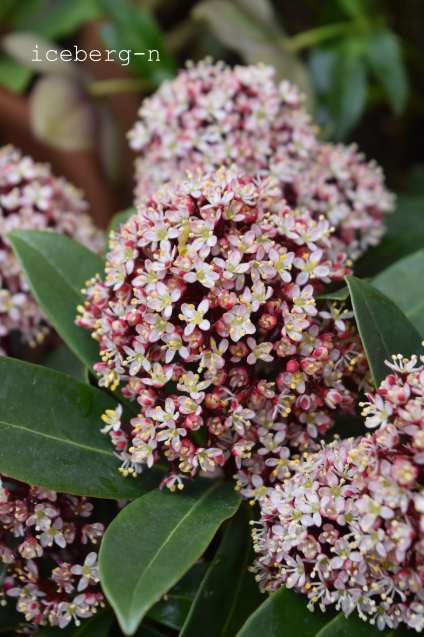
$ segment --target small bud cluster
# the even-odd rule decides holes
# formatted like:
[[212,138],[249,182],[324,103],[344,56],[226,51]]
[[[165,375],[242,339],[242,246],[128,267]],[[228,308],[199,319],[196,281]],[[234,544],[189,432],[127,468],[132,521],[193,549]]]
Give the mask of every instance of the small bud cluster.
[[316,220],[323,213],[336,230],[331,240],[334,251],[347,251],[351,258],[357,258],[368,246],[378,244],[383,231],[382,223],[385,214],[393,210],[394,200],[384,185],[384,175],[375,162],[367,162],[355,146],[334,145],[320,142],[317,137],[317,130],[304,108],[297,88],[285,80],[276,85],[274,81],[275,69],[266,65],[237,66],[233,69],[220,62],[214,65],[207,60],[196,65],[190,65],[173,80],[164,82],[156,93],[144,100],[139,111],[139,119],[129,134],[131,148],[142,152],[136,163],[137,197],[141,202],[145,193],[151,194],[165,182],[184,178],[186,169],[209,171],[234,163],[249,175],[271,173],[290,207],[308,210]]
[[364,405],[365,425],[377,431],[364,437],[334,442],[316,453],[290,460],[292,475],[267,493],[261,504],[260,530],[254,530],[255,551],[260,555],[253,567],[262,590],[274,591],[283,584],[307,595],[311,611],[317,602],[322,610],[332,603],[347,616],[356,609],[363,620],[367,619],[381,630],[386,627],[395,628],[402,622],[421,633],[424,623],[424,366],[416,367],[417,358],[404,359],[399,354],[388,366],[393,371],[382,383],[375,396],[368,393],[369,402]]
[[[88,522],[94,505],[85,498],[35,487],[2,476],[0,480],[0,552],[3,562],[7,567],[7,572],[2,584],[0,593],[2,605],[10,604],[9,598],[15,598],[17,610],[25,615],[23,619],[31,628],[48,625],[65,628],[72,620],[78,626],[81,618],[91,617],[99,605],[103,605],[103,596],[98,587],[99,579],[97,564],[97,551],[89,551],[89,544],[98,544],[104,533],[104,524]],[[50,578],[45,576],[46,567],[51,570]],[[42,564],[42,575],[38,572]]]
[[213,472],[222,467],[230,477],[237,468],[241,493],[263,497],[263,483],[283,476],[289,453],[286,444],[307,448],[335,422],[329,413],[337,408],[352,411],[357,389],[367,375],[367,365],[360,342],[348,320],[353,313],[333,305],[320,312],[316,305],[315,293],[323,290],[323,284],[341,278],[350,271],[345,265],[346,254],[339,253],[335,262],[327,257],[331,228],[324,216],[315,221],[307,211],[292,210],[285,204],[270,177],[253,179],[238,171],[221,169],[211,174],[194,176],[158,191],[111,237],[105,281],[94,278],[86,290],[87,302],[76,322],[92,331],[99,342],[102,361],[94,366],[101,379],[99,384],[114,389],[123,381],[123,394],[140,404],[140,414],[128,424],[122,422],[122,408],[105,413],[103,433],[109,433],[123,462],[121,471],[135,475],[164,457],[170,462],[170,472],[163,482],[170,488],[182,487],[182,477],[193,477],[198,471]]
[[48,165],[36,163],[29,157],[23,157],[19,151],[10,146],[0,148],[0,338],[3,346],[0,350],[1,355],[8,354],[7,335],[13,330],[19,330],[24,341],[33,346],[42,341],[49,330],[46,317],[33,298],[18,262],[6,237],[7,232],[18,229],[33,230],[49,229],[69,236],[96,252],[100,252],[103,243],[101,233],[95,229],[89,216],[83,212],[87,206],[78,190],[64,179],[53,176]]

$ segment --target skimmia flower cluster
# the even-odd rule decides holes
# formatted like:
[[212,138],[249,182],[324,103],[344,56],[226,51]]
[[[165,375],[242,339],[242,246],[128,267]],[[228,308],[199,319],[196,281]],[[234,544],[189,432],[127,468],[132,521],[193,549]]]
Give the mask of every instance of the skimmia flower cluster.
[[424,391],[424,366],[416,367],[417,358],[404,359],[399,355],[387,366],[393,371],[382,383],[376,394],[368,394],[369,402],[364,405],[365,425],[375,431],[365,437],[335,442],[315,453],[291,461],[287,479],[269,490],[261,505],[260,530],[254,530],[255,550],[260,554],[254,569],[262,590],[272,591],[283,585],[308,595],[310,610],[317,602],[323,611],[326,605],[335,604],[347,616],[356,609],[364,620],[368,619],[381,630],[386,626],[396,628],[401,621],[421,632],[424,626]]
[[316,219],[323,213],[336,229],[331,241],[336,251],[347,250],[351,258],[357,258],[368,246],[377,244],[383,232],[382,222],[385,214],[393,210],[394,200],[384,185],[384,174],[374,162],[367,162],[355,146],[324,144],[317,139],[317,131],[305,110],[297,88],[285,80],[276,85],[274,81],[274,68],[265,65],[237,66],[233,69],[221,63],[213,64],[207,60],[195,66],[191,65],[171,81],[165,81],[154,95],[144,100],[139,111],[139,119],[129,134],[131,148],[142,152],[136,163],[137,197],[141,202],[145,193],[151,194],[166,181],[184,178],[186,169],[209,171],[233,163],[251,175],[270,173],[278,184],[288,205],[309,211]]
[[110,434],[123,463],[121,470],[134,475],[164,456],[170,462],[170,472],[163,482],[170,488],[182,487],[182,477],[192,477],[200,470],[214,472],[221,467],[231,476],[237,466],[241,493],[263,497],[263,482],[284,475],[289,451],[285,444],[307,448],[334,423],[329,413],[335,409],[352,410],[356,396],[354,391],[366,377],[367,367],[359,339],[348,323],[352,313],[331,304],[320,312],[313,295],[329,281],[341,279],[347,271],[343,252],[332,263],[324,254],[330,238],[330,224],[322,216],[317,222],[305,211],[293,210],[286,205],[270,177],[253,179],[241,173],[223,169],[165,187],[140,206],[137,213],[111,235],[105,281],[94,277],[86,289],[87,301],[76,323],[92,330],[99,341],[102,361],[94,365],[103,385],[114,389],[123,381],[123,394],[140,404],[140,414],[129,423],[122,423],[122,408],[106,413],[103,432]]
[[[87,498],[66,494],[28,485],[2,476],[0,483],[0,552],[3,564],[7,566],[7,572],[2,584],[0,593],[2,605],[10,604],[15,599],[17,610],[23,614],[22,621],[28,623],[28,628],[49,625],[63,628],[71,622],[79,625],[80,619],[90,617],[103,602],[103,596],[99,589],[99,575],[97,565],[97,551],[90,550],[92,543],[96,549],[104,531],[103,524],[89,522],[94,505]],[[46,565],[50,573],[48,578],[45,573]],[[40,573],[41,561],[44,566]]]
[[87,206],[79,191],[64,179],[53,176],[48,165],[36,163],[29,157],[23,157],[19,151],[10,146],[0,149],[0,338],[3,346],[0,350],[0,354],[7,354],[7,335],[13,330],[19,330],[24,340],[33,346],[42,341],[48,330],[47,319],[30,292],[19,264],[6,237],[7,232],[15,229],[36,230],[50,229],[56,232],[68,235],[98,253],[102,246],[102,236],[94,227],[88,215],[83,212]]

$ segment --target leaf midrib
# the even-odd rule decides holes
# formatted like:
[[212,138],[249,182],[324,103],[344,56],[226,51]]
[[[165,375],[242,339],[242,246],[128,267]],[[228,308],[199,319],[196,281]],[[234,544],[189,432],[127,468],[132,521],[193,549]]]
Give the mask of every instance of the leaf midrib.
[[34,435],[39,435],[52,440],[58,441],[64,444],[67,444],[75,446],[79,448],[84,449],[105,455],[113,458],[113,453],[108,451],[90,447],[85,445],[68,440],[56,437],[39,431],[35,431],[25,427],[21,425],[18,425],[4,421],[5,420],[0,420],[0,425],[8,426],[26,431]]
[[144,570],[133,591],[129,607],[131,614],[133,607],[134,601],[137,591],[139,587],[146,575],[146,574],[160,553],[175,533],[183,523],[195,510],[210,493],[220,485],[216,484],[210,487],[194,504],[190,509],[181,519],[175,527],[171,531],[166,539],[161,545],[156,552]]

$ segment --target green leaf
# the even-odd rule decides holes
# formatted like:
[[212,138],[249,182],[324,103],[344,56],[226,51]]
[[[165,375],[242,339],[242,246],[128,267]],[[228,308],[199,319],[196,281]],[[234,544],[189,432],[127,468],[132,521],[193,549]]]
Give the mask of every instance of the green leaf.
[[366,17],[367,9],[366,0],[338,0],[338,3],[348,16],[349,15],[351,18],[358,19]]
[[424,248],[424,195],[398,195],[396,211],[386,216],[385,223],[387,231],[381,245],[371,249],[355,264],[355,274],[360,277],[373,276],[401,258],[418,250]]
[[409,359],[411,355],[420,353],[422,338],[415,328],[402,311],[385,295],[372,285],[352,276],[345,276],[349,288],[359,332],[367,357],[374,382],[378,387],[387,375],[389,371],[383,361],[392,359],[392,355],[401,354]]
[[[101,37],[108,48],[116,51],[115,59],[122,64],[118,57],[120,52],[130,50],[129,65],[138,75],[158,83],[165,79],[173,78],[177,71],[177,63],[175,59],[166,49],[160,27],[153,13],[145,7],[136,7],[126,0],[101,0],[101,5],[106,16],[110,18],[113,24],[102,25],[100,29]],[[149,50],[158,51],[160,59],[156,62],[156,53],[152,53],[152,58],[149,62]],[[134,55],[134,53],[145,53],[145,55]],[[126,54],[123,61],[125,63]]]
[[119,462],[115,456],[109,437],[100,433],[101,417],[106,409],[116,409],[116,402],[105,393],[59,372],[10,358],[0,357],[0,473],[33,485],[73,494],[116,499],[134,499],[156,487],[163,474],[154,469],[147,470],[135,480],[123,477],[118,470]]
[[382,631],[369,623],[360,619],[355,609],[347,620],[341,612],[337,613],[333,605],[323,612],[316,608],[314,612],[310,612],[307,608],[307,596],[282,586],[261,605],[256,612],[252,614],[235,637],[289,637],[297,635],[304,637],[409,637],[412,632],[403,625],[396,630],[387,629]]
[[329,97],[330,107],[336,122],[334,136],[336,140],[344,140],[359,120],[365,110],[367,84],[365,63],[362,57],[361,44],[356,38],[349,38],[338,50],[338,54],[332,69],[332,86]]
[[84,304],[85,298],[80,289],[85,286],[87,279],[104,270],[104,263],[102,259],[75,241],[63,235],[46,231],[18,230],[7,234],[8,238],[22,267],[24,274],[36,300],[46,314],[56,330],[71,349],[87,367],[92,368],[94,363],[99,360],[99,344],[91,337],[90,331],[74,324],[78,305]]
[[248,571],[248,567],[253,564],[254,558],[253,544],[249,522],[251,518],[251,508],[245,503],[231,520],[231,521],[215,557],[198,591],[179,637],[196,637],[200,634],[204,637],[233,637],[248,617],[261,603],[263,599],[253,573]]
[[18,93],[23,93],[28,86],[32,76],[32,73],[29,69],[19,62],[11,58],[7,55],[2,55],[0,59],[0,85],[13,92]]
[[114,230],[114,231],[118,229],[120,225],[125,223],[132,216],[137,213],[137,209],[135,207],[131,207],[116,213],[112,218],[110,222],[106,232],[106,236],[109,237],[111,231]]
[[424,250],[421,250],[396,262],[373,279],[373,285],[396,303],[419,332],[424,339],[424,289],[423,285],[424,277]]
[[68,37],[74,33],[85,24],[98,18],[101,14],[100,5],[98,0],[55,0],[55,3],[43,3],[40,9],[32,14],[30,18],[26,20],[22,26],[30,29],[45,37],[56,41]]
[[306,595],[299,594],[282,586],[263,603],[247,620],[236,636],[238,637],[290,637],[297,635],[304,637],[314,637],[318,635],[320,630],[335,616],[335,611],[331,608],[324,614],[317,609],[313,614],[307,608],[307,599]]
[[155,490],[124,508],[107,529],[100,548],[99,565],[103,589],[117,616],[124,635],[132,635],[150,607],[171,588],[202,554],[208,545],[221,522],[234,514],[240,504],[240,495],[234,491],[234,484],[201,479],[187,485],[182,492],[173,493]]
[[86,366],[81,361],[69,348],[66,344],[54,349],[45,356],[40,365],[60,372],[68,375],[84,383],[89,383],[88,370]]
[[200,585],[209,567],[209,563],[204,563],[195,564],[171,590],[149,610],[146,617],[166,626],[174,629],[180,631],[185,621]]
[[49,626],[41,629],[37,634],[37,637],[107,637],[111,628],[114,618],[113,611],[109,608],[107,608],[99,611],[89,619],[82,619],[80,626],[76,626],[72,619],[66,628],[62,629],[57,626],[53,627]]
[[24,615],[16,610],[16,600],[8,598],[6,606],[0,606],[0,633],[11,631],[18,629],[20,623],[24,623],[25,619]]
[[403,62],[398,39],[395,33],[389,30],[386,29],[373,32],[367,40],[366,56],[372,70],[377,78],[384,87],[386,91],[393,109],[397,113],[402,113],[405,107],[408,95],[408,84],[406,72]]
[[341,289],[334,292],[325,292],[321,294],[315,296],[316,299],[325,299],[339,301],[346,301],[349,296],[349,288],[346,286],[342,288]]

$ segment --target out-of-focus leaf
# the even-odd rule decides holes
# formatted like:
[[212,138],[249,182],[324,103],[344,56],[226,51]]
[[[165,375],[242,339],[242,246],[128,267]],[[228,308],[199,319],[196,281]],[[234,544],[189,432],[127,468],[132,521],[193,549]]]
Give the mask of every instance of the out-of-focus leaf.
[[172,587],[203,553],[222,521],[232,516],[240,504],[240,495],[235,492],[232,483],[198,479],[193,483],[186,485],[183,491],[177,494],[156,490],[125,507],[109,526],[102,541],[99,558],[99,565],[103,591],[114,609],[124,634],[133,635],[149,608]]
[[13,10],[16,6],[18,4],[19,0],[3,0],[0,4],[0,19],[4,19],[5,16],[9,16],[13,11]]
[[194,599],[201,583],[209,567],[209,563],[200,563],[194,565],[174,587],[158,602],[150,609],[146,616],[151,619],[170,628],[180,631],[187,617]]
[[114,618],[113,611],[109,608],[99,610],[95,615],[87,619],[83,619],[78,627],[73,620],[63,629],[56,626],[52,627],[50,626],[43,628],[37,633],[37,637],[107,637],[110,631]]
[[376,288],[368,283],[352,276],[346,276],[359,333],[365,350],[374,382],[377,388],[388,374],[388,369],[384,363],[385,360],[391,361],[392,355],[401,354],[409,358],[420,353],[422,338],[416,329],[396,304]]
[[62,149],[80,151],[93,149],[95,142],[95,113],[93,105],[79,82],[71,78],[58,76],[46,76],[39,79],[33,89],[30,96],[30,115],[32,128],[35,136],[43,142]]
[[372,284],[378,289],[395,302],[424,338],[424,250],[421,250],[396,262],[373,279]]
[[[53,42],[51,42],[32,32],[22,31],[7,33],[2,39],[2,48],[11,57],[36,73],[53,73],[57,75],[75,77],[78,73],[78,69],[74,62],[70,61],[65,61],[60,58],[60,54],[63,49]],[[55,61],[49,61],[45,55],[50,51],[49,57]],[[38,55],[34,52],[38,50]],[[38,56],[40,61],[36,61]],[[57,57],[57,61],[53,59]]]
[[118,229],[120,225],[125,223],[130,217],[137,213],[137,209],[135,207],[131,207],[116,213],[112,218],[107,229],[106,236],[109,237],[111,231]]
[[24,92],[29,84],[33,73],[28,68],[17,61],[11,58],[7,55],[2,55],[0,59],[0,85],[13,92],[18,93]]
[[334,136],[336,140],[343,140],[357,123],[364,111],[366,102],[366,90],[367,84],[365,63],[361,52],[362,44],[356,39],[351,38],[349,42],[345,43],[337,49],[337,57],[332,69],[332,81],[331,90],[329,95],[330,107],[335,120],[335,127]]
[[[166,49],[160,28],[153,13],[146,8],[133,6],[128,0],[100,0],[102,8],[107,17],[112,21],[112,25],[101,25],[100,34],[107,47],[117,51],[115,59],[119,62],[119,52],[130,50],[129,65],[140,76],[158,83],[165,79],[173,78],[177,70],[177,64],[175,59]],[[149,61],[149,51],[153,51],[151,61]],[[159,61],[156,61],[156,50],[159,54]],[[135,53],[144,53],[144,55],[135,55]]]
[[47,38],[57,40],[71,35],[77,31],[83,25],[100,17],[101,13],[100,4],[98,0],[55,0],[55,2],[50,2],[44,3],[28,18],[24,21],[22,26],[31,30]]
[[98,135],[98,144],[97,148],[98,152],[99,160],[106,175],[111,183],[117,183],[119,179],[121,171],[121,148],[119,132],[116,121],[109,107],[104,103],[99,103],[97,107]]
[[276,21],[272,30],[268,24],[261,23],[253,9],[247,11],[247,1],[241,6],[227,0],[204,0],[193,7],[192,14],[195,19],[206,21],[219,41],[231,50],[235,51],[248,63],[256,63],[260,62],[273,65],[276,69],[276,80],[287,79],[298,85],[303,93],[307,96],[309,109],[314,107],[314,93],[308,70],[301,60],[294,54],[283,49],[279,42],[285,34]]
[[365,0],[338,0],[338,3],[345,12],[348,15],[352,18],[356,19],[365,17],[367,12],[368,7]]
[[179,637],[196,637],[200,634],[204,637],[233,637],[253,611],[260,605],[263,600],[253,574],[247,570],[254,560],[253,544],[249,522],[251,518],[251,512],[245,503],[231,520],[225,535],[204,579],[201,584]]
[[373,276],[399,259],[420,249],[424,248],[424,196],[399,195],[395,212],[388,215],[385,220],[387,231],[380,246],[371,249],[355,264],[355,274],[359,277]]
[[346,286],[342,288],[341,289],[334,292],[323,293],[315,296],[316,299],[325,299],[337,301],[345,301],[349,296],[349,290]]
[[388,95],[393,110],[397,113],[401,113],[404,109],[408,94],[408,85],[405,67],[403,63],[399,42],[397,36],[391,31],[386,29],[373,32],[367,39],[366,54],[367,59],[374,73],[385,89]]
[[66,344],[64,344],[52,350],[43,360],[41,364],[46,367],[69,375],[78,380],[85,383],[89,383],[88,373],[88,369]]
[[107,409],[116,409],[117,403],[104,392],[56,371],[7,357],[0,357],[0,399],[1,403],[0,426],[0,472],[23,482],[62,492],[95,497],[117,499],[133,499],[148,492],[158,484],[163,474],[154,468],[133,479],[125,479],[118,470],[118,462],[109,438],[100,432],[101,417]]

